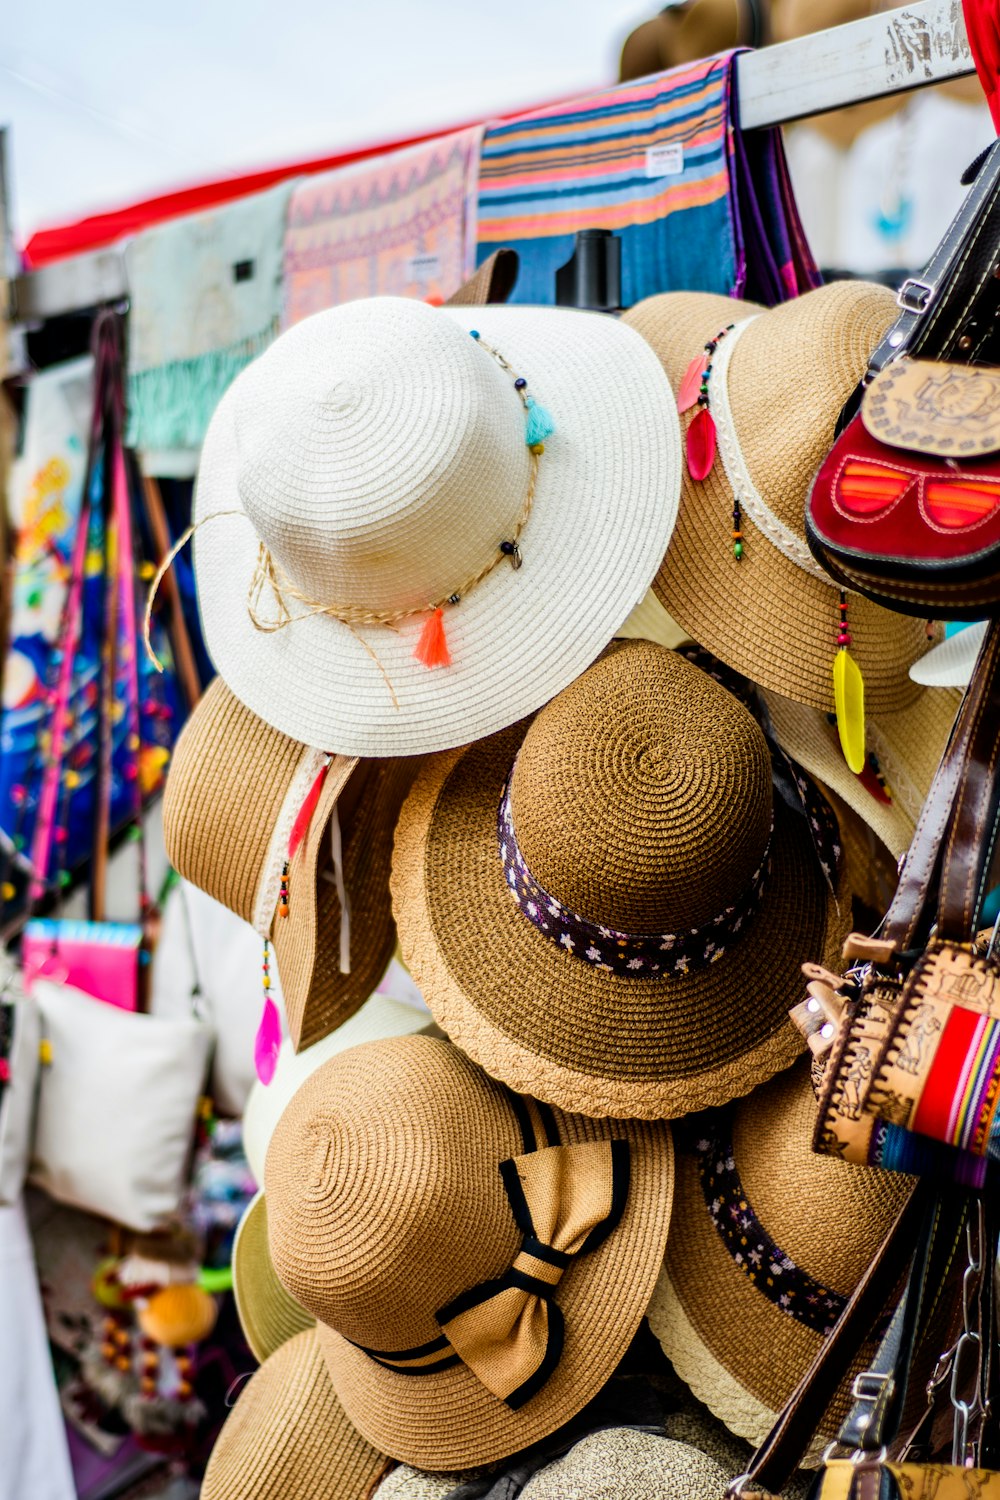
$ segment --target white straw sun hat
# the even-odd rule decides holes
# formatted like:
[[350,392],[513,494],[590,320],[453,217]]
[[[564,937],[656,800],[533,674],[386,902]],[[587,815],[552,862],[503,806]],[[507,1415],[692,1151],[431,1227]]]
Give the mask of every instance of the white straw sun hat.
[[[494,733],[538,708],[590,664],[644,595],[662,559],[676,519],[680,486],[680,437],[675,405],[661,364],[639,335],[617,320],[576,310],[501,306],[437,309],[405,299],[375,298],[347,304],[294,325],[236,380],[217,408],[204,444],[195,503],[195,567],[204,631],[216,666],[236,696],[272,726],[310,745],[341,754],[380,756],[442,750]],[[429,619],[446,630],[448,664],[429,666],[413,656]],[[538,452],[527,443],[547,412],[555,425]]]

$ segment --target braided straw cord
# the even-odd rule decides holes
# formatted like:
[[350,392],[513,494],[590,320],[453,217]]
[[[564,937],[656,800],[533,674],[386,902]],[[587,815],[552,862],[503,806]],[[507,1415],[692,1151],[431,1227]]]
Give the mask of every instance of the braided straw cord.
[[[324,604],[310,597],[291,583],[264,543],[260,543],[256,567],[248,591],[248,612],[256,629],[266,632],[278,630],[299,619],[315,615],[329,616],[347,625],[392,626],[462,599],[509,556],[499,548],[493,557],[460,585],[434,601],[396,610],[378,611],[338,604]],[[508,541],[516,548],[532,511],[539,468],[539,456],[531,450],[529,480],[524,502]],[[257,609],[265,585],[270,585],[278,608],[278,616],[272,620],[262,620]],[[284,599],[285,594],[307,607],[304,615],[290,615]]]

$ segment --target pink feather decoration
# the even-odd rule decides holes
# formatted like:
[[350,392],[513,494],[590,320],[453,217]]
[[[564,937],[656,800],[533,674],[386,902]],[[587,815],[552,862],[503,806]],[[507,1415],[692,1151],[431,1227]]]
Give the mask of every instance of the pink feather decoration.
[[678,413],[683,414],[696,404],[700,392],[702,377],[706,362],[706,355],[702,353],[694,358],[689,365],[679,388],[677,399]]
[[686,444],[687,464],[690,477],[697,482],[703,481],[711,473],[716,453],[716,430],[714,421],[708,409],[703,407],[694,418],[687,431]]
[[270,1084],[275,1072],[281,1038],[280,1024],[277,1007],[269,995],[265,1002],[255,1041],[254,1054],[256,1073],[262,1084],[266,1086]]

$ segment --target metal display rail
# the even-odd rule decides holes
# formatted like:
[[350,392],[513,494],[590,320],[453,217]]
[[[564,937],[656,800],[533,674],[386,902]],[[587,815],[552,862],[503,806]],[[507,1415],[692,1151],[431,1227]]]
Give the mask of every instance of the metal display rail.
[[[975,71],[966,35],[961,0],[921,0],[917,2],[786,43],[743,54],[736,60],[740,126],[746,130],[786,123],[862,101],[904,92]],[[33,323],[128,296],[124,258],[120,247],[113,246],[61,260],[12,281],[10,322]]]

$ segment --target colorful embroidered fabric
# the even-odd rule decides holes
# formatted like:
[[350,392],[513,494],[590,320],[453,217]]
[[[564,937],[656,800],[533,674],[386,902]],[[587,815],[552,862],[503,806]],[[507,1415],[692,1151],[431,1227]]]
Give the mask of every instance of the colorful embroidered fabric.
[[285,284],[283,326],[289,326],[314,313],[357,298],[379,295],[409,296],[440,304],[458,290],[475,265],[475,191],[481,128],[477,126],[422,145],[302,181],[291,199],[284,245],[283,270]]
[[[60,793],[54,814],[56,847],[47,874],[72,870],[91,855],[95,822],[102,621],[106,605],[102,465],[96,464],[85,537],[80,535],[93,391],[93,361],[89,357],[37,374],[29,387],[23,458],[16,471],[11,494],[12,517],[17,528],[8,651],[3,665],[0,743],[0,906],[9,914],[21,896],[35,837],[46,752],[62,666],[60,658],[68,596],[79,564],[79,624],[77,649],[66,669],[66,726],[61,755]],[[135,730],[126,707],[131,701],[128,622],[120,609],[118,665],[112,725],[110,828],[118,829],[133,816],[136,775],[146,798],[162,783],[169,750],[181,722],[182,706],[168,641],[159,622],[155,622],[155,647],[169,667],[161,678],[144,656],[139,661],[139,749],[128,742]]]
[[744,296],[771,305],[819,283],[819,275],[806,242],[791,189],[779,131],[756,131],[745,137],[733,127],[732,54],[728,53],[489,126],[484,137],[479,175],[478,252],[480,262],[502,245],[516,249],[522,259],[512,302],[551,304],[555,297],[555,272],[572,257],[577,232],[596,227],[614,232],[621,241],[621,294],[624,307],[661,292],[687,290]]
[[758,1220],[741,1183],[734,1157],[731,1135],[731,1115],[710,1117],[713,1124],[693,1140],[706,1205],[714,1226],[734,1263],[773,1305],[816,1333],[827,1336],[845,1307],[848,1298],[822,1285],[781,1250]]
[[729,293],[740,285],[731,197],[729,118],[732,55],[724,55],[488,127],[483,142],[479,174],[478,235],[480,260],[505,245],[521,254],[521,269],[512,302],[553,303],[556,271],[573,254],[575,233],[584,228],[605,228],[619,233],[622,241],[622,297],[625,306],[671,288]]
[[499,851],[509,889],[521,912],[551,941],[593,967],[625,977],[644,978],[683,975],[715,963],[738,938],[743,927],[755,916],[761,903],[771,863],[771,835],[760,864],[736,902],[703,926],[678,934],[631,934],[592,922],[562,905],[538,884],[527,867],[515,836],[510,801],[510,777],[505,785],[498,814]]

